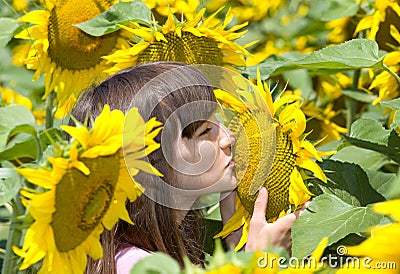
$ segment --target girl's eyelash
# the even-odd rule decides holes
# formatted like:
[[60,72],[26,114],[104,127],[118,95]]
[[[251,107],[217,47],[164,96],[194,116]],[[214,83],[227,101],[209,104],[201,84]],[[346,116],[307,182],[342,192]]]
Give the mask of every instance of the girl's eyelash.
[[211,127],[208,127],[208,128],[204,130],[204,131],[199,134],[199,136],[201,136],[207,134],[211,129]]

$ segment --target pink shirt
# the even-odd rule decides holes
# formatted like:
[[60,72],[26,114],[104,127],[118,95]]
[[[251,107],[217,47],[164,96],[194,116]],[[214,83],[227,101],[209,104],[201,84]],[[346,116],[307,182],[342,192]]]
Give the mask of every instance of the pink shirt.
[[152,253],[150,253],[144,250],[134,246],[132,246],[124,249],[117,253],[115,257],[117,272],[117,274],[130,274],[130,271],[137,262],[143,258],[148,256]]

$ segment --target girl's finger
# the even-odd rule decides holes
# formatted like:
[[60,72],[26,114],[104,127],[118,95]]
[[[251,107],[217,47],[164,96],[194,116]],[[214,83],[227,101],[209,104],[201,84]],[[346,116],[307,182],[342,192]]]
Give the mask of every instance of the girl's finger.
[[260,220],[265,221],[266,211],[267,206],[268,202],[268,193],[265,187],[262,187],[259,192],[256,200],[254,205],[254,209],[252,219]]

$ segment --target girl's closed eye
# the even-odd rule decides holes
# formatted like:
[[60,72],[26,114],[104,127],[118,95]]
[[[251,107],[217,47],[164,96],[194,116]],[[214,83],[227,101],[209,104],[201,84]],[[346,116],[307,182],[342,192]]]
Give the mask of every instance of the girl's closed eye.
[[210,127],[208,127],[198,135],[200,136],[198,137],[206,135],[207,134],[211,131],[212,128]]

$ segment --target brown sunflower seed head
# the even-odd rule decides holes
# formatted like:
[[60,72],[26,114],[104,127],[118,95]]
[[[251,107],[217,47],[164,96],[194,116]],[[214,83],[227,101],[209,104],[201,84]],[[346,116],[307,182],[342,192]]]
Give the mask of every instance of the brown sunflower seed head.
[[198,37],[189,32],[183,32],[181,37],[174,33],[169,33],[165,35],[165,39],[169,42],[161,41],[153,41],[143,52],[138,55],[137,63],[146,63],[152,61],[173,61],[182,62],[188,64],[209,64],[222,66],[223,64],[222,59],[223,55],[216,41],[210,38],[204,37]]
[[[250,195],[249,189],[254,182],[258,185],[263,185],[267,189],[269,196],[266,216],[267,220],[273,220],[278,217],[282,210],[287,210],[289,206],[289,194],[290,176],[295,166],[296,155],[293,152],[293,146],[288,133],[282,131],[280,125],[276,126],[275,130],[276,142],[271,136],[266,127],[271,127],[266,123],[261,122],[269,118],[269,114],[261,111],[252,114],[248,111],[240,114],[231,121],[229,127],[236,136],[236,145],[234,149],[236,171],[236,175],[239,182],[237,192],[242,204],[249,213],[253,213],[254,203],[258,194]],[[273,162],[271,170],[269,168],[270,162],[273,158]],[[275,150],[269,145],[275,142]]]
[[54,232],[55,244],[59,251],[66,252],[75,248],[83,242],[101,222],[109,207],[112,200],[119,175],[120,167],[119,154],[101,157],[93,159],[86,158],[81,161],[91,170],[96,170],[87,176],[80,171],[74,168],[68,170],[59,183],[55,192],[55,211],[52,216],[52,220],[51,225]]

